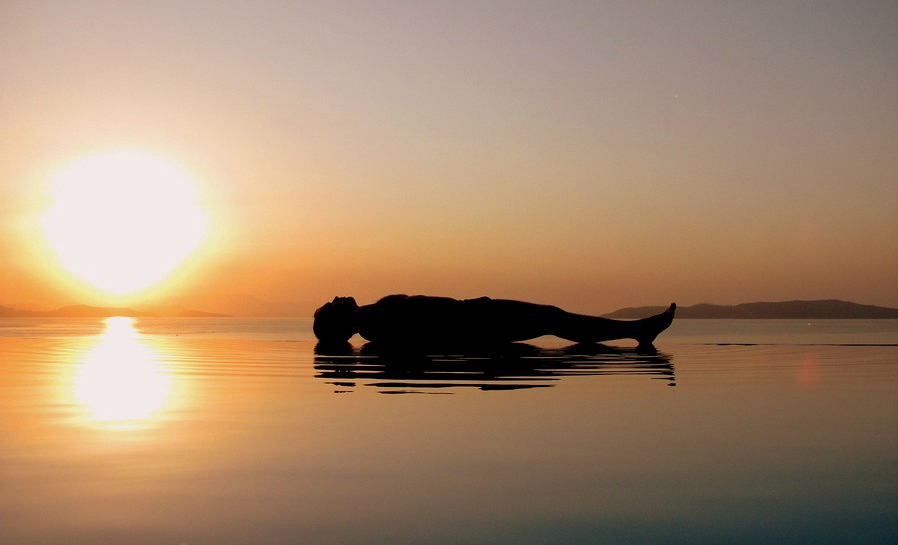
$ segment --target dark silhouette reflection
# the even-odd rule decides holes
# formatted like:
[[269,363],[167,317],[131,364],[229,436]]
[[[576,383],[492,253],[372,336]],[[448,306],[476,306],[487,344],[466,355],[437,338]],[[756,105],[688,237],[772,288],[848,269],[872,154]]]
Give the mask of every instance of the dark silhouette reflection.
[[675,386],[675,375],[671,357],[654,349],[621,348],[591,343],[554,348],[544,348],[522,343],[486,346],[461,346],[424,349],[410,345],[385,345],[369,342],[357,349],[348,343],[321,344],[316,345],[314,366],[317,377],[335,386],[338,393],[349,391],[359,385],[381,388],[390,391],[385,393],[428,393],[453,388],[477,388],[483,390],[508,390],[551,387],[565,376],[628,375],[644,375],[651,379],[664,381],[670,386]]

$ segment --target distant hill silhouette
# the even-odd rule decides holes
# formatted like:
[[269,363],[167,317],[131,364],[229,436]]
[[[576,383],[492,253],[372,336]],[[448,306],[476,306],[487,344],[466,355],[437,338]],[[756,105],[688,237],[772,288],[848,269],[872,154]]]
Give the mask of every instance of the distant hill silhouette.
[[[676,317],[687,319],[898,319],[898,309],[871,305],[864,305],[838,300],[815,300],[809,301],[762,302],[740,304],[731,306],[708,304],[703,303],[687,307],[678,307]],[[662,312],[665,307],[652,307],[623,308],[603,316],[618,319],[632,319],[641,318]]]
[[[860,304],[838,300],[815,300],[809,301],[762,302],[733,305],[719,305],[702,303],[687,307],[681,306],[677,308],[677,318],[690,319],[898,319],[898,309],[894,308]],[[7,317],[23,318],[30,317],[88,317],[99,318],[116,316],[137,317],[226,317],[231,315],[213,313],[196,310],[181,310],[145,311],[122,307],[98,307],[86,305],[71,305],[52,310],[20,310],[12,307],[0,305],[0,318]],[[662,312],[667,308],[661,306],[623,308],[602,316],[617,319],[639,319]]]
[[172,314],[161,314],[122,307],[97,307],[86,305],[71,305],[48,311],[20,310],[0,305],[0,317],[15,317],[19,318],[32,317],[111,317],[115,316],[134,317],[160,317],[165,316],[194,317],[223,317],[228,315],[210,313],[193,310],[182,311]]

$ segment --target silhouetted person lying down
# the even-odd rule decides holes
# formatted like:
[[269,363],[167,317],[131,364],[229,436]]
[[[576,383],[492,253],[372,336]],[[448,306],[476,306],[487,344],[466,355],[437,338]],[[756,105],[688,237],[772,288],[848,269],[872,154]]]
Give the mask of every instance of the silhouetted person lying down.
[[393,345],[412,344],[421,345],[454,343],[489,344],[523,341],[545,335],[552,335],[577,343],[594,343],[618,339],[634,339],[643,347],[650,347],[657,335],[669,327],[674,317],[676,305],[672,303],[666,311],[644,319],[624,321],[571,313],[554,306],[484,297],[475,299],[459,300],[444,297],[389,295],[370,305],[358,306],[353,297],[336,297],[315,311],[313,329],[316,336],[322,343],[340,343],[348,341],[355,333],[372,342]]

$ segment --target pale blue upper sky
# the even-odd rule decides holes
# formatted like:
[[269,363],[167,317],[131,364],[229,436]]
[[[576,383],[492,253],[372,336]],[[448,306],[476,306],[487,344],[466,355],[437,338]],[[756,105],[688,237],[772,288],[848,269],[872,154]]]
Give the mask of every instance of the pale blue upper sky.
[[[214,302],[234,292],[305,307],[336,294],[356,294],[363,302],[394,291],[466,296],[491,295],[549,302],[583,311],[604,311],[628,305],[825,298],[898,306],[898,6],[895,2],[524,2],[0,2],[0,250],[11,255],[27,254],[29,220],[44,206],[42,188],[54,170],[81,156],[119,148],[148,149],[171,157],[198,178],[220,242],[184,289]],[[25,256],[0,273],[0,303],[71,300],[77,295],[52,287]]]

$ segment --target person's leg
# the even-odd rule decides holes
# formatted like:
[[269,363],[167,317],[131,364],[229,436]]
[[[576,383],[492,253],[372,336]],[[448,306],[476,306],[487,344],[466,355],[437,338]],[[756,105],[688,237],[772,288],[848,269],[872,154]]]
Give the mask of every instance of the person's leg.
[[634,339],[642,346],[647,346],[652,344],[657,335],[669,327],[673,320],[676,308],[676,304],[671,304],[669,308],[660,314],[639,320],[630,320],[624,321],[564,312],[555,323],[555,328],[552,332],[553,335],[575,342],[600,342],[619,339]]
[[552,335],[556,324],[567,314],[557,307],[504,299],[493,299],[486,297],[462,301],[464,326],[470,337],[489,342],[510,342],[523,341],[546,335]]
[[471,335],[494,341],[523,341],[546,335],[552,335],[574,342],[600,342],[619,339],[634,339],[641,345],[651,345],[656,336],[670,325],[674,316],[676,305],[672,304],[665,312],[642,320],[624,321],[571,313],[554,306],[483,297],[478,299],[462,301],[468,311]]

